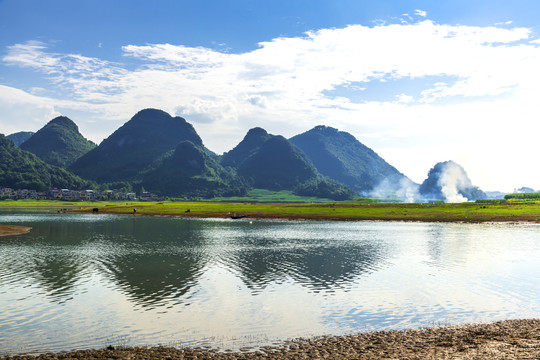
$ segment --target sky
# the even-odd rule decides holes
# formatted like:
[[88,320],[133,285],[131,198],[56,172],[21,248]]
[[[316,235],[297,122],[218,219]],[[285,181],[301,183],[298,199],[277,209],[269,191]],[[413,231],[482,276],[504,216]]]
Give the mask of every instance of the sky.
[[220,154],[233,148],[252,127],[260,126],[273,134],[291,137],[321,124],[349,132],[414,181],[421,183],[437,162],[452,160],[463,166],[474,184],[487,191],[510,191],[523,186],[540,189],[540,167],[535,164],[540,123],[540,1],[460,0],[447,1],[377,0],[240,0],[142,1],[0,0],[0,133],[9,134],[20,131],[36,131],[56,116],[64,115],[75,121],[83,135],[98,144],[143,108],[158,108],[191,122],[208,148]]

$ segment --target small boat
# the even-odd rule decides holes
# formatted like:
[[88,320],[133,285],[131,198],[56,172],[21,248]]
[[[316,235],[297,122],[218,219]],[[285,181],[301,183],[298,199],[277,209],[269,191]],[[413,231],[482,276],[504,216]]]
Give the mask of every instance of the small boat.
[[244,218],[248,215],[242,214],[244,215],[238,215],[230,216],[231,219],[239,219]]

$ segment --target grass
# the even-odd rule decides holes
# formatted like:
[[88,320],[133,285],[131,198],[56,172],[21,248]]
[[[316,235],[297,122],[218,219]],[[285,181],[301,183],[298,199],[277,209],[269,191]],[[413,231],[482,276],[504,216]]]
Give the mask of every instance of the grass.
[[37,208],[50,209],[67,208],[82,207],[95,206],[96,202],[84,201],[71,201],[49,200],[34,200],[30,199],[14,200],[9,199],[0,201],[0,208]]
[[313,202],[320,203],[332,202],[334,200],[321,198],[295,195],[292,191],[283,190],[281,191],[274,191],[263,189],[251,189],[246,196],[224,197],[218,197],[202,201],[223,202],[277,202],[300,203],[309,203]]
[[50,201],[8,201],[0,202],[0,208],[38,208],[52,210],[66,209],[73,212],[92,212],[92,208],[99,208],[99,213],[116,214],[133,214],[136,208],[136,215],[151,215],[197,217],[216,217],[227,218],[231,216],[244,214],[251,218],[310,219],[317,220],[389,220],[412,221],[445,222],[540,222],[540,201],[500,201],[450,204],[438,203],[433,204],[417,203],[383,203],[354,201],[344,202],[306,203],[274,202],[219,202],[215,201],[185,202],[72,202]]

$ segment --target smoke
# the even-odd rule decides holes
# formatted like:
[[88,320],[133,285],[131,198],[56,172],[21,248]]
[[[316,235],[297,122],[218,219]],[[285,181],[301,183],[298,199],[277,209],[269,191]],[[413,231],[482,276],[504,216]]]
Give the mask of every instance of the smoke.
[[366,197],[384,200],[388,200],[413,203],[411,202],[423,202],[419,193],[419,185],[415,183],[406,177],[399,178],[401,179],[389,178],[385,178],[371,191],[365,194]]
[[469,201],[468,197],[463,196],[463,192],[459,191],[463,189],[472,188],[473,186],[467,175],[461,166],[453,162],[447,162],[443,168],[438,180],[439,185],[445,202],[450,203],[456,203]]
[[386,178],[382,181],[370,192],[366,196],[383,200],[390,200],[406,202],[424,202],[441,201],[449,203],[464,202],[487,198],[487,195],[477,187],[473,186],[463,167],[452,161],[447,161],[438,163],[429,171],[427,179],[420,185],[417,184],[405,177],[397,178],[396,177]]

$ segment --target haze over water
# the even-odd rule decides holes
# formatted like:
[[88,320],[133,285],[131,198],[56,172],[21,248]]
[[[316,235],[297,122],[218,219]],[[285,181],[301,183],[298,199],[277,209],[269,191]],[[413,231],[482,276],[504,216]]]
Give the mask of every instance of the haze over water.
[[0,212],[0,222],[33,226],[30,234],[0,238],[0,353],[56,351],[112,345],[141,345],[206,346],[223,349],[237,349],[279,343],[290,338],[465,323],[540,316],[540,245],[538,225],[453,224],[380,222],[323,222],[202,220],[150,217]]

